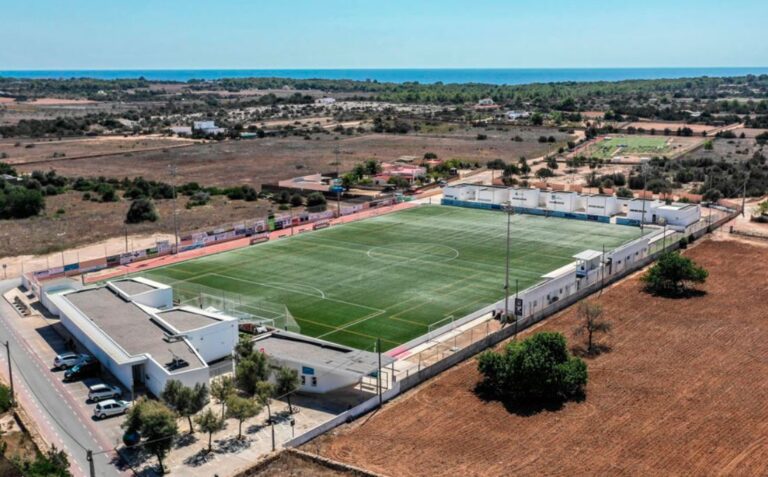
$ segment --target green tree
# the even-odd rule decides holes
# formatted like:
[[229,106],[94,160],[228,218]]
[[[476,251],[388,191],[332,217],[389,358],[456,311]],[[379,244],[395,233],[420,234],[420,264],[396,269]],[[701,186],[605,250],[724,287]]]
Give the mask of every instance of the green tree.
[[478,359],[478,367],[483,377],[478,389],[493,398],[518,404],[560,402],[578,397],[582,394],[587,382],[587,367],[583,360],[573,356],[568,352],[565,338],[561,333],[541,332],[521,342],[516,341],[510,342],[502,352],[490,351],[483,352]]
[[10,186],[6,188],[5,194],[0,188],[0,219],[5,218],[21,219],[31,217],[39,214],[45,207],[45,203],[43,195],[40,190],[30,189],[23,187]]
[[146,221],[153,222],[157,221],[159,217],[155,208],[154,204],[151,199],[144,197],[139,197],[131,202],[125,221],[129,224],[141,223]]
[[235,393],[236,389],[234,379],[230,376],[222,376],[211,381],[210,392],[211,394],[221,406],[221,416],[224,418],[226,401],[229,397]]
[[69,470],[69,463],[67,455],[64,451],[59,450],[53,445],[44,453],[38,453],[35,459],[31,461],[17,462],[17,466],[23,473],[24,477],[71,477]]
[[227,400],[227,416],[238,420],[238,439],[242,438],[242,425],[243,421],[257,415],[261,410],[260,404],[253,399],[242,397],[235,395],[230,395]]
[[307,207],[310,207],[317,211],[324,211],[326,208],[327,201],[325,197],[322,193],[318,192],[313,192],[308,195],[307,200]]
[[535,176],[538,178],[549,178],[554,176],[553,170],[548,168],[544,167],[546,168],[541,168],[536,171]]
[[238,359],[241,359],[249,356],[253,351],[254,347],[254,343],[251,337],[247,335],[241,335],[235,347],[235,354]]
[[304,201],[303,197],[300,194],[296,193],[298,194],[293,194],[290,199],[290,203],[292,207],[299,207],[303,205]]
[[165,473],[163,461],[172,447],[173,439],[179,434],[175,413],[161,402],[142,398],[131,407],[125,420],[121,426],[126,429],[126,433],[139,432],[145,441],[144,445],[147,450],[158,458],[161,474]]
[[577,312],[577,318],[580,322],[573,332],[577,336],[584,336],[586,343],[586,350],[587,354],[594,354],[596,350],[593,341],[593,337],[595,333],[608,333],[612,325],[603,319],[603,306],[597,303],[585,300],[579,304]]
[[289,408],[289,413],[293,415],[293,410],[291,400],[291,395],[299,389],[299,377],[298,372],[296,369],[284,366],[276,370],[275,375],[276,385],[276,389],[275,391],[277,395],[286,397]]
[[208,434],[208,453],[212,452],[212,434],[221,430],[224,428],[224,419],[217,415],[209,408],[199,415],[195,417],[195,421],[198,426],[200,431]]
[[192,434],[194,430],[192,421],[192,417],[203,409],[208,401],[209,391],[207,385],[198,383],[193,387],[184,386],[180,381],[174,380],[169,380],[166,385],[161,395],[162,399],[182,417],[187,417],[189,424],[189,433]]
[[257,392],[259,383],[268,380],[270,373],[268,359],[266,355],[258,351],[254,351],[239,361],[236,367],[235,374],[235,379],[239,388],[249,396],[254,396]]
[[275,430],[274,426],[275,422],[271,412],[271,404],[275,394],[275,386],[271,383],[265,380],[257,382],[255,396],[258,403],[267,408],[268,412],[268,422],[270,425],[271,429],[272,449],[275,450]]
[[376,160],[368,160],[364,162],[364,166],[365,175],[373,176],[380,173],[382,171],[382,167],[380,162]]
[[662,255],[657,262],[642,275],[641,279],[645,284],[647,291],[656,294],[670,296],[677,296],[685,294],[691,284],[704,284],[709,274],[703,267],[696,265],[694,261],[676,252],[669,252]]
[[404,177],[398,176],[393,176],[388,179],[387,183],[394,186],[396,188],[394,189],[405,190],[410,187],[410,183]]

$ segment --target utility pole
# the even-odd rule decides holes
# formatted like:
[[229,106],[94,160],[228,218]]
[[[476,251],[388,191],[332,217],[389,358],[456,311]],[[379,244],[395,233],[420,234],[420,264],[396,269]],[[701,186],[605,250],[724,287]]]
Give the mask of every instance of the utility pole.
[[601,285],[599,295],[601,297],[604,286],[605,280],[605,246],[603,243],[602,247],[601,266]]
[[744,218],[745,214],[746,194],[747,186],[751,173],[750,169],[747,173],[746,179],[745,179],[743,187],[742,206],[741,214]]
[[5,344],[7,355],[8,366],[10,386],[11,396],[11,400],[12,404],[15,404],[15,398],[14,385],[12,369],[12,365],[10,352],[9,341],[6,341]]
[[341,187],[340,168],[340,163],[339,158],[340,150],[338,146],[334,149],[335,157],[336,174],[337,186],[336,184],[337,190],[336,189],[337,197],[337,218],[341,217],[340,208]]
[[[515,313],[514,324],[514,331],[513,340],[517,340],[518,326],[518,317],[517,313]],[[516,288],[515,299],[515,307],[517,307],[518,294],[519,288],[519,281],[517,278],[515,281]]]
[[89,463],[89,473],[90,477],[96,477],[95,468],[93,457],[93,453],[89,448],[87,451],[87,460]]
[[645,212],[646,197],[647,179],[647,169],[646,164],[642,164],[641,169],[643,173],[643,186],[642,209],[642,213],[640,225],[641,231],[641,236],[644,232]]
[[502,324],[506,324],[509,318],[509,284],[510,262],[509,264],[510,256],[510,241],[511,221],[511,217],[513,210],[511,203],[508,203],[505,209],[507,213],[506,249],[505,266],[505,282],[504,289],[505,313]]
[[378,358],[377,383],[377,390],[378,394],[379,406],[380,408],[382,405],[382,396],[381,373],[381,339],[377,337],[377,341],[376,345]]
[[169,166],[169,171],[172,178],[172,193],[174,210],[173,213],[173,219],[175,242],[175,246],[174,253],[178,253],[179,242],[178,223],[178,217],[177,201],[176,186],[177,168],[175,158],[174,158]]
[[126,222],[125,224],[125,252],[127,255],[128,251],[128,226]]

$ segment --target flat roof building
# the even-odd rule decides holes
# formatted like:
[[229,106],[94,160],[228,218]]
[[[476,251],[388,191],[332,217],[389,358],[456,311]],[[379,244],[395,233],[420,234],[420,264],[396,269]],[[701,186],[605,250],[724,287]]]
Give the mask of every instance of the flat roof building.
[[143,278],[113,281],[101,286],[78,289],[49,291],[46,302],[50,311],[60,317],[62,325],[128,389],[145,387],[154,395],[160,395],[168,380],[177,380],[188,386],[209,383],[210,375],[208,364],[217,360],[230,357],[238,338],[238,319],[191,307],[174,307],[172,301],[172,288]]

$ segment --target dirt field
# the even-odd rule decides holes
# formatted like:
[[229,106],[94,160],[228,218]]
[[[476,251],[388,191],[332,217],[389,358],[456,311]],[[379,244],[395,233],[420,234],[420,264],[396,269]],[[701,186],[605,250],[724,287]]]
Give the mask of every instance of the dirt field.
[[625,128],[632,127],[645,129],[647,132],[654,128],[659,135],[667,128],[674,132],[679,128],[690,128],[695,134],[699,134],[703,132],[708,132],[717,128],[718,127],[702,124],[691,124],[680,122],[663,122],[640,121],[636,122],[628,123]]
[[133,137],[113,136],[56,140],[39,139],[27,140],[10,139],[0,140],[0,152],[7,155],[3,162],[16,165],[29,164],[24,170],[31,169],[58,169],[60,164],[82,157],[109,154],[122,154],[127,157],[143,150],[158,150],[162,153],[164,148],[170,148],[198,143],[197,141],[172,137],[150,136]]
[[[568,136],[555,130],[513,129],[506,131],[486,131],[482,129],[472,129],[445,136],[371,134],[334,140],[334,136],[320,135],[318,140],[306,140],[297,137],[257,139],[204,144],[164,151],[134,152],[118,155],[17,167],[25,172],[37,169],[55,168],[60,174],[68,176],[86,176],[129,177],[141,175],[147,178],[169,181],[167,165],[173,160],[177,162],[180,182],[196,181],[207,186],[228,186],[240,184],[259,185],[298,175],[334,171],[334,148],[340,147],[341,170],[350,169],[355,164],[367,159],[394,160],[403,155],[422,156],[426,152],[434,152],[441,158],[461,158],[484,163],[493,158],[516,159],[520,156],[535,157],[547,152],[549,146],[536,142],[540,135],[553,135],[559,140],[565,140]],[[487,140],[478,141],[475,136],[481,131],[489,136]],[[517,134],[524,138],[524,142],[515,142],[510,139]]]
[[737,139],[732,139],[718,138],[712,141],[713,147],[712,151],[704,148],[699,148],[685,155],[684,159],[695,159],[708,158],[717,161],[721,159],[730,162],[742,162],[751,158],[754,153],[760,149],[760,147],[753,138]]
[[[0,221],[0,256],[33,255],[68,249],[78,245],[97,242],[110,237],[122,237],[125,233],[124,221],[130,202],[124,199],[114,203],[99,203],[82,200],[82,194],[78,192],[68,192],[61,195],[46,198],[46,215],[26,219]],[[179,228],[181,232],[227,225],[246,219],[265,217],[271,204],[267,201],[230,201],[222,196],[213,196],[209,205],[185,209],[187,198],[182,196],[178,198],[179,216]],[[160,217],[159,222],[128,225],[129,234],[173,233],[173,200],[168,200],[155,201]],[[64,214],[56,214],[61,209]]]
[[[448,475],[726,475],[755,476],[768,474],[768,359],[768,323],[764,301],[768,286],[768,249],[742,243],[706,241],[687,252],[711,272],[704,296],[683,300],[653,298],[642,292],[636,276],[612,287],[600,299],[614,328],[605,341],[613,350],[588,361],[590,378],[585,402],[568,404],[560,411],[546,411],[526,416],[507,411],[500,403],[479,401],[472,389],[480,379],[473,359],[413,390],[375,414],[305,445],[303,449],[391,476]],[[572,308],[548,320],[538,329],[559,330],[571,340],[575,314]]]
[[295,451],[283,451],[274,459],[263,464],[257,465],[251,470],[241,473],[236,477],[367,477],[367,473],[341,467],[333,468]]

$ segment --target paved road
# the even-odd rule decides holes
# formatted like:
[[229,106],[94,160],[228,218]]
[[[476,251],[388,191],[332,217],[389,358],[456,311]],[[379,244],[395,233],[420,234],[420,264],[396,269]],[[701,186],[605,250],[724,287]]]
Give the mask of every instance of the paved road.
[[[81,411],[61,383],[58,375],[54,375],[50,372],[49,363],[44,363],[14,327],[14,320],[21,320],[19,316],[4,298],[0,297],[0,341],[10,344],[15,392],[21,404],[31,418],[35,420],[45,440],[66,451],[69,457],[73,474],[77,476],[89,476],[89,466],[86,456],[86,450],[90,449],[97,453],[94,458],[96,476],[113,476],[126,475],[108,462],[113,458],[114,453],[98,454],[98,452],[110,450],[110,446],[93,421]],[[17,280],[0,281],[0,296],[21,282]],[[5,350],[1,350],[0,368],[7,379],[8,371]]]

